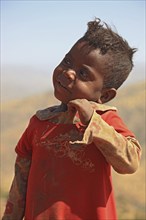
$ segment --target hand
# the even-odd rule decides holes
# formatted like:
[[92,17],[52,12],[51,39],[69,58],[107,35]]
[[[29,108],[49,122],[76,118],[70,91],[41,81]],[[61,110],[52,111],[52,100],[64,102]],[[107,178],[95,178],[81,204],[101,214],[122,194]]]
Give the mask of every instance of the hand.
[[82,124],[87,125],[89,122],[93,114],[93,109],[89,101],[85,99],[77,99],[70,101],[68,104],[68,111],[72,111],[70,112],[75,113],[77,110]]

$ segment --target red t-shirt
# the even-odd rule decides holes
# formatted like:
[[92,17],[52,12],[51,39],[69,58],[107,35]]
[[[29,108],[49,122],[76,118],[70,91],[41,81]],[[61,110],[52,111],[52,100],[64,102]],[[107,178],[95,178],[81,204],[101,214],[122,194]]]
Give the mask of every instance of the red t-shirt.
[[[82,220],[117,220],[111,176],[111,167],[102,154],[94,144],[77,146],[71,146],[69,142],[82,138],[84,131],[78,124],[62,123],[55,123],[55,121],[47,120],[40,120],[35,116],[33,116],[29,125],[20,140],[16,148],[16,151],[19,156],[31,158],[32,161],[28,181],[26,201],[25,220]],[[104,121],[115,128],[118,132],[125,136],[134,136],[126,127],[115,111],[106,111],[104,112],[98,112]]]

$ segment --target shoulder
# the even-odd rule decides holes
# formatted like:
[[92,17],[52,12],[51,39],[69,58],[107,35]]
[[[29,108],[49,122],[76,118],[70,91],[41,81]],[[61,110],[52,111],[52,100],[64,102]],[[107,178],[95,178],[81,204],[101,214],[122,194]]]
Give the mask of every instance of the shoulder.
[[135,137],[135,136],[131,130],[129,130],[129,129],[124,121],[121,117],[118,112],[118,110],[114,109],[116,110],[112,109],[110,109],[106,111],[102,111],[101,117],[106,123],[114,128],[117,132],[123,134],[121,135],[126,136]]
[[41,120],[42,121],[50,119],[50,118],[56,114],[54,113],[58,113],[59,109],[59,106],[53,106],[40,110],[38,110],[35,115],[37,119]]
[[104,121],[109,125],[113,127],[114,127],[114,128],[117,132],[122,134],[124,136],[128,136],[135,137],[135,135],[129,130],[127,126],[123,120],[120,116],[118,112],[117,108],[112,106],[106,105],[95,103],[93,103],[94,107],[95,110],[97,114],[99,114]]
[[33,115],[32,116],[29,121],[29,126],[33,126],[33,125],[35,126],[36,124],[42,122],[40,121],[44,121],[50,118],[50,116],[56,112],[57,106],[51,106],[53,107],[49,107],[41,110],[37,110],[35,114]]
[[90,102],[93,108],[97,113],[102,114],[106,112],[108,112],[115,111],[113,112],[117,111],[117,108],[116,107],[103,104],[96,103],[94,102]]

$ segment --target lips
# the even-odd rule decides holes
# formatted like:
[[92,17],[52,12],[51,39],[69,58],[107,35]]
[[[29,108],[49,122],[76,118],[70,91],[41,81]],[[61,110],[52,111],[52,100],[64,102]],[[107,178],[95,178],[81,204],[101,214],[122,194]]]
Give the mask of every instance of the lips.
[[58,87],[59,85],[59,88],[63,88],[62,89],[67,91],[67,92],[71,93],[70,89],[66,86],[65,87],[64,83],[59,80],[55,81],[58,83],[56,83]]

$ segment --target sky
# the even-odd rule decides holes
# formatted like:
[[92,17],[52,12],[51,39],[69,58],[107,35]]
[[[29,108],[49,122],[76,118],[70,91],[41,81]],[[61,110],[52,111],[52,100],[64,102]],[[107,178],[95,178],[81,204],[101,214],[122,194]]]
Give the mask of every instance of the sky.
[[[1,56],[2,74],[4,74],[3,79],[8,82],[7,71],[9,74],[13,74],[8,70],[13,67],[29,67],[37,70],[37,75],[39,75],[41,71],[45,74],[44,76],[52,74],[53,69],[62,59],[71,47],[85,32],[87,28],[87,22],[97,17],[106,22],[124,38],[129,42],[130,46],[138,48],[138,52],[135,54],[134,61],[136,63],[145,63],[145,0],[135,0],[127,1],[129,0],[99,1],[41,1],[18,0],[16,1],[1,0]],[[26,76],[28,78],[27,73]]]

